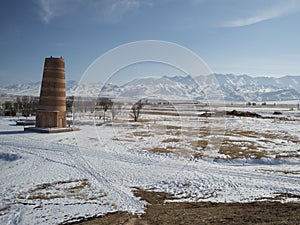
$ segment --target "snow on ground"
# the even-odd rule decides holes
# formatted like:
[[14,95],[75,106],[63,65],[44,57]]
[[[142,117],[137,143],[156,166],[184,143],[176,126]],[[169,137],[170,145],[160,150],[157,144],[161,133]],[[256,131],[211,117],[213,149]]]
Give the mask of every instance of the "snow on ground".
[[[0,199],[0,224],[54,224],[78,220],[84,217],[90,217],[120,210],[135,213],[142,213],[146,203],[135,197],[131,192],[134,187],[145,188],[175,194],[182,201],[245,202],[270,199],[285,202],[291,201],[300,202],[300,187],[299,141],[300,137],[299,121],[284,121],[268,119],[238,118],[230,118],[225,122],[217,118],[202,118],[197,120],[181,117],[178,121],[164,117],[144,116],[146,122],[140,123],[124,122],[108,123],[101,126],[81,125],[79,131],[66,133],[46,134],[23,132],[23,127],[14,126],[15,123],[7,118],[0,118]],[[256,151],[266,151],[262,158],[226,158],[226,147],[222,154],[213,148],[225,140],[232,140],[239,148],[246,147],[245,142],[254,143]],[[206,138],[210,139],[206,146],[190,144]],[[194,152],[201,152],[205,157],[196,158]],[[282,157],[283,153],[288,155],[293,153],[293,157]],[[202,130],[206,127],[213,128],[208,132]],[[246,129],[249,135],[241,132]],[[222,140],[218,137],[223,135]]]

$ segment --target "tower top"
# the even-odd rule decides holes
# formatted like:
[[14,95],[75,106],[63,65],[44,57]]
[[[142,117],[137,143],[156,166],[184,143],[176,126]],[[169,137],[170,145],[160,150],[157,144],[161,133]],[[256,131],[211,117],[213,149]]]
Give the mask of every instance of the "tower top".
[[62,56],[58,57],[49,56],[51,57],[46,57],[46,59],[64,59]]

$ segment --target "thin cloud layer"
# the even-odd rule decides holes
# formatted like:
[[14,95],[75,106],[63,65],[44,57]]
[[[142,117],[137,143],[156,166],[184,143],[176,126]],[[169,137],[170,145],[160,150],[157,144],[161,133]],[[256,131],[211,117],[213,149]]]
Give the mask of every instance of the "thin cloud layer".
[[296,1],[292,0],[294,1],[285,1],[281,4],[275,5],[269,8],[262,11],[258,11],[253,15],[249,17],[236,19],[234,20],[229,21],[224,24],[225,27],[241,27],[250,25],[280,17],[289,15],[297,12],[300,11],[300,1]]
[[99,22],[104,22],[113,23],[121,19],[123,15],[132,10],[137,9],[143,6],[152,6],[151,1],[141,0],[37,0],[38,9],[38,13],[41,19],[44,23],[49,24],[55,18],[64,16],[71,13],[76,13],[86,11],[86,14],[92,16]]
[[37,3],[39,7],[39,11],[38,12],[43,22],[47,24],[51,21],[50,20],[56,16],[57,16],[57,9],[60,1],[56,0],[38,0]]

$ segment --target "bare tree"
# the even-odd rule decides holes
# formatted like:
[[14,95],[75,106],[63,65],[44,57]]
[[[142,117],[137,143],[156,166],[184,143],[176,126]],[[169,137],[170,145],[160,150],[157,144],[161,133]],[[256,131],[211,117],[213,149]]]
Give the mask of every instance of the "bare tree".
[[68,112],[72,112],[72,109],[75,97],[73,96],[67,96],[66,99],[66,111]]
[[134,120],[136,123],[138,119],[139,119],[142,107],[143,107],[143,103],[142,105],[141,101],[136,102],[134,105],[133,105],[131,109],[131,113],[130,115]]
[[23,116],[28,117],[30,115],[31,115],[36,112],[38,106],[39,100],[37,97],[28,96],[24,96],[21,98],[22,114]]
[[99,97],[97,100],[96,104],[99,108],[103,110],[104,114],[103,117],[104,123],[105,121],[105,114],[107,110],[112,108],[113,103],[111,99],[103,97]]

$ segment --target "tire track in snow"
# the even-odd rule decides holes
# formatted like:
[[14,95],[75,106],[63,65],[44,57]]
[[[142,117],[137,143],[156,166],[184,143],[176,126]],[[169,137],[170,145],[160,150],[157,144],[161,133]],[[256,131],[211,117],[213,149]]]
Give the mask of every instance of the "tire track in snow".
[[[140,201],[133,196],[123,191],[122,191],[120,187],[107,179],[96,171],[96,169],[92,167],[88,160],[83,157],[78,147],[79,146],[68,145],[48,142],[47,144],[45,143],[41,144],[41,145],[45,147],[37,147],[42,141],[38,144],[32,144],[25,139],[27,138],[23,138],[24,141],[19,142],[11,141],[6,141],[2,143],[2,145],[13,150],[24,153],[33,155],[41,158],[50,162],[57,163],[69,167],[78,171],[82,174],[90,178],[96,182],[95,185],[101,188],[117,197],[115,199],[112,195],[110,200],[115,201],[116,199],[121,200],[121,209],[124,209],[128,203],[134,201],[136,205]],[[35,139],[29,139],[32,141],[38,141]],[[60,153],[59,158],[57,155],[58,151]],[[52,157],[49,157],[53,155],[51,154],[56,154]]]

